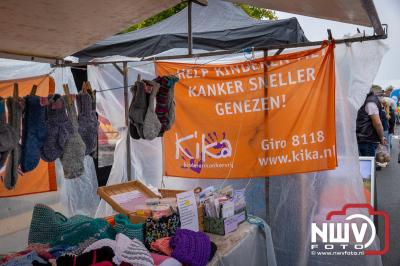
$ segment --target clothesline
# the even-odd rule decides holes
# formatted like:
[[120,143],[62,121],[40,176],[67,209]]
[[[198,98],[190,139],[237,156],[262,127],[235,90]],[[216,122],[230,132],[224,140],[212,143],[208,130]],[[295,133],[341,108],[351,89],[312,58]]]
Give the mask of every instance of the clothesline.
[[[184,73],[187,71],[197,69],[202,66],[207,65],[211,63],[222,59],[232,55],[233,54],[226,54],[222,56],[221,57],[215,58],[204,63],[198,64],[194,67],[190,67],[183,69],[175,74],[171,74],[170,76],[174,76],[176,77],[180,74]],[[246,49],[241,49],[236,51],[236,53],[244,52],[244,58],[245,56],[246,61],[251,61],[255,59],[254,52],[253,48],[244,48]],[[95,92],[102,92],[116,90],[123,89],[126,87],[124,86],[118,86],[120,87],[116,87],[102,90],[98,90]],[[147,63],[135,65],[134,67],[129,67],[135,69],[136,67],[147,66],[145,65],[155,64],[156,62],[157,61],[153,61]],[[252,57],[250,58],[246,57],[246,53],[252,53]],[[195,61],[195,65],[198,58],[198,57],[195,57]],[[127,86],[130,87],[134,85],[135,84],[131,84]]]

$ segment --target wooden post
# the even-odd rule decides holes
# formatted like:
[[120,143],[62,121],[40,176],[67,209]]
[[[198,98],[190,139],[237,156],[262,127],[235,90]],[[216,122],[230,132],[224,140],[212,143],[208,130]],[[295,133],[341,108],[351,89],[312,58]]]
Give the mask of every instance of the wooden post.
[[[269,189],[270,185],[269,180],[270,182],[269,177],[265,177],[265,185],[264,183],[265,190],[265,194],[266,214],[266,220],[267,224],[270,224],[270,218],[271,220],[270,214],[270,210],[269,205],[270,207]],[[264,50],[263,52],[264,60],[264,86],[265,96],[263,97],[268,97],[268,63],[267,59],[268,55],[268,50]],[[268,108],[265,112],[265,115],[268,120]]]
[[192,1],[190,0],[188,0],[188,54],[191,55],[193,54],[193,44],[192,27]]
[[131,151],[130,147],[131,147],[130,143],[129,124],[129,104],[128,83],[128,69],[127,62],[123,62],[123,69],[124,89],[124,99],[125,119],[125,123],[127,130],[126,144],[127,156],[126,155],[127,163],[127,177],[128,181],[132,181],[131,172]]

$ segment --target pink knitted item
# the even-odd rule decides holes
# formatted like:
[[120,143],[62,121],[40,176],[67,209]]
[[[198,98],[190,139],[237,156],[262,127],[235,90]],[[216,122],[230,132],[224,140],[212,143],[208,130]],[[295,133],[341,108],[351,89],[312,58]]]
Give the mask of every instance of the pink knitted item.
[[171,238],[169,237],[163,237],[165,238],[161,238],[152,243],[151,244],[151,249],[158,251],[166,255],[171,256],[173,251],[169,244],[169,242]]

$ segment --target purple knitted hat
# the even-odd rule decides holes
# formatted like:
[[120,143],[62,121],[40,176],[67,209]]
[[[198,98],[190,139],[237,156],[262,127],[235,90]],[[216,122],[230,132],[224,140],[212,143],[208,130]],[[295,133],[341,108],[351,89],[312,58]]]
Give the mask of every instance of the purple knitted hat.
[[189,266],[203,266],[207,265],[210,257],[211,251],[211,243],[208,237],[205,233],[201,232],[195,232],[190,230],[184,229],[178,229],[175,236],[170,239],[170,245],[173,250],[172,256],[183,264],[187,264]]

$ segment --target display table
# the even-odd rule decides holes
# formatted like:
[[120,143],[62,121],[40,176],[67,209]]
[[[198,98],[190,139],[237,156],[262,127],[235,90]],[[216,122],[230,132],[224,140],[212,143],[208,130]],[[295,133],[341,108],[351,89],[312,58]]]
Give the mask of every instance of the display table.
[[248,266],[257,265],[257,266],[261,265],[276,266],[275,254],[270,231],[268,225],[265,231],[257,225],[251,224],[247,222],[243,222],[237,230],[227,235],[223,236],[212,234],[208,234],[211,240],[217,245],[218,249],[216,254],[213,259],[208,265],[213,266],[224,266],[228,265],[232,266],[237,265],[239,266],[244,265]]

